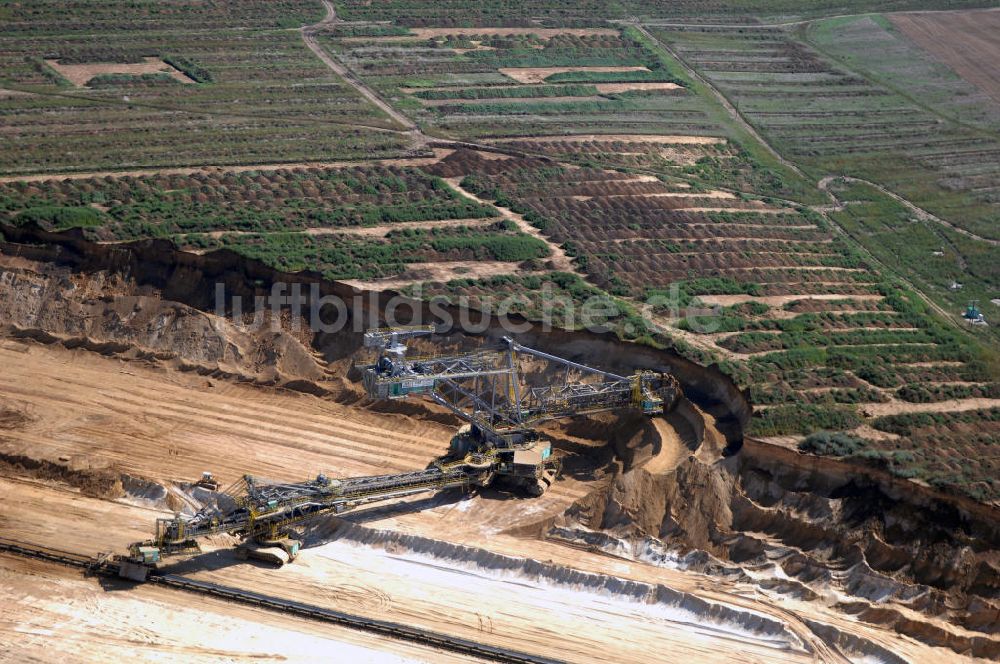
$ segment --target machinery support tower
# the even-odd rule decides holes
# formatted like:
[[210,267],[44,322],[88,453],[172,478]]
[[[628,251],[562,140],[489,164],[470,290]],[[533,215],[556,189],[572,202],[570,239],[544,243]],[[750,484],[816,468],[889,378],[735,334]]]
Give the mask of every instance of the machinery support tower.
[[[559,467],[551,458],[551,443],[542,440],[534,427],[546,420],[614,410],[633,409],[654,416],[672,408],[681,393],[677,380],[667,372],[640,371],[625,377],[530,348],[504,336],[499,347],[458,353],[416,357],[408,355],[405,339],[433,334],[433,326],[381,328],[365,332],[364,345],[377,351],[375,362],[361,367],[365,389],[372,399],[398,399],[425,395],[468,422],[453,440],[448,458],[457,459],[471,453],[497,457],[497,477],[533,495],[541,495],[553,481]],[[523,366],[528,361],[543,367],[541,384],[528,384]]]

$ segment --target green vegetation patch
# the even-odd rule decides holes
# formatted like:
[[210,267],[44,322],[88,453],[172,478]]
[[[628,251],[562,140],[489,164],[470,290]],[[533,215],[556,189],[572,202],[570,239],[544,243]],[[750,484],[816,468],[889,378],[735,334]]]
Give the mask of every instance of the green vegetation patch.
[[812,433],[821,430],[841,430],[852,429],[864,422],[855,409],[849,407],[809,405],[788,405],[770,407],[755,415],[750,424],[749,434],[762,437]]
[[100,226],[108,220],[107,216],[100,211],[91,207],[68,207],[52,205],[32,207],[22,210],[13,215],[13,220],[16,225],[36,224],[49,230],[66,230],[72,228],[95,228]]
[[166,55],[162,57],[163,61],[182,72],[197,83],[212,83],[214,79],[211,73],[204,67],[187,58],[175,55]]

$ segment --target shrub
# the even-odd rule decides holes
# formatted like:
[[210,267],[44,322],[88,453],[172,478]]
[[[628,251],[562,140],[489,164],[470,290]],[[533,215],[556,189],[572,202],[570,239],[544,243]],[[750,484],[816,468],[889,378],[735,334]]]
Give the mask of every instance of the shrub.
[[774,436],[796,434],[806,434],[821,430],[845,430],[854,428],[862,424],[862,419],[854,410],[845,407],[806,405],[793,405],[789,406],[778,406],[766,409],[752,420],[749,433],[756,436]]
[[802,451],[820,455],[839,456],[843,457],[857,454],[866,448],[870,441],[844,432],[837,432],[822,431],[811,434],[798,444],[798,448]]

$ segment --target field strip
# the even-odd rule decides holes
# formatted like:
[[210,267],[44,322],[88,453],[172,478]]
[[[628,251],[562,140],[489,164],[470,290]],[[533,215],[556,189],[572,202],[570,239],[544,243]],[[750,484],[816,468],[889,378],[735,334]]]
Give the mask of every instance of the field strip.
[[756,214],[787,214],[788,211],[783,209],[753,208],[714,207],[701,207],[694,206],[690,207],[684,207],[672,208],[680,211],[713,213],[711,212],[736,213],[743,213],[750,212]]
[[[741,227],[756,228],[764,228],[776,230],[804,230],[819,231],[818,227],[812,224],[796,225],[775,225],[768,223],[749,223],[744,221],[738,222],[723,221],[715,222],[703,222],[702,221],[683,224],[687,227],[693,227],[716,228],[723,226],[727,228]],[[821,235],[819,238],[807,241],[814,242],[833,242],[830,238],[823,239]],[[754,239],[760,240],[772,238],[755,237]]]
[[[274,122],[278,120],[297,123],[321,126],[325,125],[351,128],[393,134],[407,134],[411,132],[388,126],[306,116],[282,115],[244,111],[219,110],[209,107],[176,106],[171,104],[146,102],[135,98],[124,99],[119,97],[91,96],[82,94],[78,91],[66,92],[61,90],[43,91],[39,88],[21,88],[7,83],[6,91],[21,91],[37,96],[70,100],[76,103],[85,103],[100,106],[145,109],[188,116],[203,116],[233,118],[245,118]],[[0,128],[7,128],[4,124]]]
[[[763,266],[729,267],[723,269],[731,271],[744,271],[751,270],[772,271],[779,270],[784,271],[788,270],[805,271],[821,271],[826,270],[844,273],[866,273],[869,271],[864,268],[851,268],[835,266],[809,265],[779,266],[768,266]],[[851,284],[861,283],[859,282],[808,282],[812,283]],[[801,256],[799,254],[778,253],[781,255]],[[700,252],[692,255],[704,255]],[[731,253],[741,253],[739,252],[728,252]],[[779,252],[767,252],[770,253],[777,253]],[[763,252],[754,252],[757,253],[765,253]]]
[[179,70],[157,57],[146,56],[141,63],[98,63],[76,64],[62,64],[57,60],[48,59],[44,62],[77,87],[84,87],[93,77],[105,74],[123,74],[127,75],[160,74],[167,74],[173,79],[185,84],[192,84],[196,82]]
[[660,40],[641,24],[633,23],[632,25],[644,36],[665,50],[685,71],[692,78],[704,86],[717,100],[734,121],[760,144],[769,153],[780,163],[801,177],[806,178],[801,170],[794,164],[787,160],[767,142],[730,102],[726,96],[704,77],[672,48]]
[[683,89],[680,85],[668,82],[624,82],[620,83],[600,83],[594,84],[600,94],[613,94],[631,91],[666,90]]
[[747,294],[704,294],[695,296],[706,304],[712,305],[729,306],[746,302],[758,302],[773,307],[779,307],[790,302],[802,300],[832,300],[853,299],[861,301],[879,301],[885,299],[883,295],[865,294],[860,295],[846,294],[803,294],[760,296],[755,296]]
[[1000,407],[1000,399],[980,398],[970,398],[968,399],[957,399],[927,403],[915,403],[896,401],[885,403],[879,403],[865,404],[864,408],[872,417],[898,414],[932,412],[954,412],[995,408]]
[[730,192],[714,190],[707,192],[696,193],[690,192],[655,192],[632,194],[604,194],[583,196],[579,197],[573,196],[579,200],[589,200],[595,198],[657,198],[661,197],[674,198],[694,198],[717,199],[737,199],[736,195]]
[[302,231],[308,235],[325,235],[343,233],[350,235],[376,237],[384,237],[393,231],[412,228],[429,229],[455,227],[470,227],[475,228],[489,226],[498,222],[498,217],[490,217],[486,218],[475,218],[405,222],[397,222],[393,224],[367,227],[325,228],[312,228]]
[[555,36],[565,35],[572,36],[618,36],[620,31],[613,28],[549,28],[527,27],[453,27],[446,28],[424,27],[425,28],[411,27],[410,34],[367,37],[343,37],[338,40],[347,43],[356,43],[410,41],[415,41],[452,36],[499,36],[534,35],[545,39]]
[[405,272],[400,275],[370,280],[352,279],[339,282],[365,290],[394,290],[420,282],[429,281],[444,282],[461,278],[480,278],[505,275],[527,275],[535,273],[524,270],[518,262],[471,260],[467,261],[439,261],[432,263],[414,263],[408,264]]
[[[928,346],[932,347],[937,345],[931,342],[921,342],[907,343],[854,344],[838,344],[829,346],[832,348],[856,348],[885,347],[905,347],[910,348],[918,346]],[[773,348],[768,350],[750,351],[746,352],[733,350],[729,352],[735,357],[742,360],[774,354],[779,354],[788,352],[795,349]],[[770,407],[776,407],[781,404],[755,404],[754,409],[762,409]],[[1000,405],[1000,398],[995,400]]]
[[[716,237],[702,237],[683,240],[687,242],[707,245],[734,242],[774,242],[790,244],[815,244],[832,243],[831,239],[820,239],[816,240],[806,239],[772,238],[764,238],[753,236],[746,237],[736,236],[718,236]],[[598,239],[587,241],[594,244],[638,242],[654,242],[661,238],[655,237],[630,237],[626,238]],[[802,255],[797,253],[766,251],[755,251],[756,254],[774,254],[796,256]],[[689,255],[702,255],[702,252],[665,252],[666,254],[678,256]],[[842,254],[830,253],[817,254],[810,254],[810,256],[838,256]],[[745,250],[735,249],[715,253],[741,253]],[[716,249],[712,245],[705,248]]]
[[519,142],[528,143],[541,143],[564,142],[570,143],[581,142],[611,142],[665,144],[680,145],[714,145],[726,143],[726,139],[722,137],[691,135],[622,134],[568,134],[566,135],[554,135],[523,137],[513,137],[489,139],[489,143]]
[[[414,228],[426,229],[431,228],[464,227],[485,227],[498,222],[498,217],[472,218],[424,221],[398,222],[393,224],[364,227],[360,226],[332,227],[320,227],[274,231],[256,231],[222,230],[203,232],[186,233],[187,236],[198,236],[218,239],[227,236],[240,236],[244,235],[261,236],[272,234],[279,234],[298,233],[311,236],[342,235],[382,238],[394,231],[403,229]],[[132,242],[130,240],[115,240],[99,243],[103,244],[116,244]]]
[[[854,17],[860,15],[855,13],[826,15],[810,18],[804,18],[796,20],[771,22],[737,23],[699,23],[679,22],[673,19],[645,19],[642,24],[656,27],[670,27],[686,29],[696,29],[751,30],[771,28],[786,28],[811,23],[820,20]],[[894,15],[927,15],[955,13],[955,9],[916,9],[891,12]],[[612,19],[607,22],[614,24],[633,25],[634,20]],[[963,13],[987,12],[1000,10],[992,8],[984,8],[980,9],[963,10]]]
[[[679,89],[683,87],[674,83],[666,82],[625,82],[621,83],[585,83],[581,85],[592,86],[601,94],[612,94],[635,90],[662,90]],[[407,94],[413,94],[421,92],[452,92],[464,90],[469,86],[459,85],[448,85],[444,86],[424,87],[399,87],[400,92]],[[519,90],[519,85],[505,85],[501,86],[493,86],[497,89],[512,90]],[[453,103],[460,101],[478,101],[475,99],[454,98],[446,101]],[[568,87],[574,84],[566,83],[548,84],[552,87]],[[489,98],[488,101],[504,101],[504,98]],[[569,99],[587,99],[587,97],[565,97]],[[547,97],[531,97],[531,99],[541,100]],[[422,102],[441,101],[441,100],[422,100]],[[487,99],[477,99],[482,102]]]
[[481,98],[426,99],[418,98],[419,102],[426,107],[438,107],[454,105],[477,105],[519,103],[523,104],[534,103],[557,103],[591,101],[608,101],[602,97],[593,95],[589,96],[561,96],[527,97]]
[[173,167],[125,170],[54,173],[14,176],[0,176],[0,183],[25,182],[43,182],[57,180],[74,180],[111,177],[142,177],[164,175],[190,175],[204,173],[240,173],[254,171],[272,171],[288,169],[338,169],[365,166],[384,166],[417,167],[436,164],[443,156],[450,154],[452,150],[435,149],[435,157],[396,158],[348,161],[322,162],[293,162],[235,165],[211,165],[188,167]]
[[15,97],[26,97],[33,96],[36,94],[31,92],[21,90],[9,89],[0,87],[0,99],[4,98]]

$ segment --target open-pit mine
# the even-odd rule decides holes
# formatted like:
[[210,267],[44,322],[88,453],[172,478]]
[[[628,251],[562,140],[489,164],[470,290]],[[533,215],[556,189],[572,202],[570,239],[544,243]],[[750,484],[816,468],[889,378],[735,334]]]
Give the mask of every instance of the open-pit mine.
[[72,0],[0,1],[0,662],[381,662],[898,664],[1000,662],[1000,77],[1000,11],[995,0],[893,0],[884,14],[857,0],[619,0]]
[[[361,661],[649,661],[655,652],[690,661],[875,662],[987,660],[999,657],[996,513],[858,464],[812,457],[743,436],[751,408],[744,395],[719,370],[606,335],[524,326],[513,340],[492,320],[478,333],[427,334],[427,329],[322,333],[281,324],[254,330],[214,310],[213,283],[248,297],[290,277],[225,251],[193,256],[156,241],[102,246],[71,236],[50,236],[44,248],[25,235],[3,244],[0,359],[0,516],[3,650],[21,661],[62,656],[85,661],[176,656],[195,661],[322,657],[334,651]],[[323,293],[363,302],[365,319],[390,296],[319,281]]]

